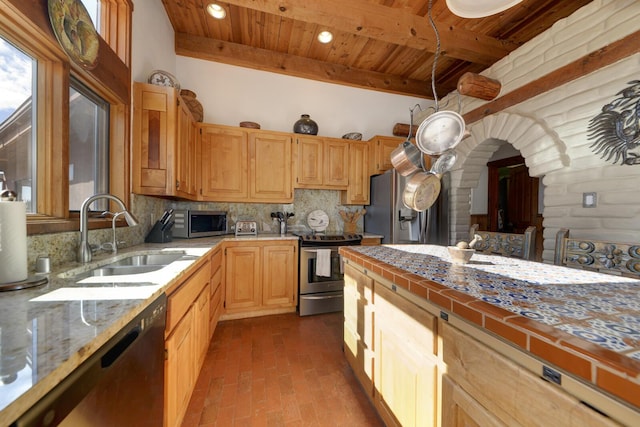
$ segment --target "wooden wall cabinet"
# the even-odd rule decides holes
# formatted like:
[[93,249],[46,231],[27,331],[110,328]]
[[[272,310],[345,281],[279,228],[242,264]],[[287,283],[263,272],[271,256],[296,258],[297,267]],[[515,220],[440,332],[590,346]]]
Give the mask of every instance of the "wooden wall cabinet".
[[250,131],[249,136],[249,197],[252,202],[289,203],[293,202],[292,159],[292,137],[288,134],[263,131]]
[[197,196],[197,173],[198,169],[197,162],[197,125],[191,118],[191,114],[187,108],[186,103],[180,101],[178,112],[178,125],[177,130],[178,134],[176,154],[176,196],[187,199],[195,199]]
[[344,205],[368,205],[370,201],[369,146],[368,142],[356,141],[349,141],[348,171],[348,186],[346,190],[341,193],[341,203]]
[[297,278],[298,273],[297,254],[297,242],[292,240],[266,241],[229,242],[225,244],[225,313],[223,317],[227,319],[295,311],[297,303]]
[[183,419],[210,340],[209,328],[210,322],[209,307],[210,281],[210,264],[208,259],[198,267],[194,273],[181,284],[174,287],[168,294],[167,322],[165,332],[165,351],[166,355],[165,366],[165,427],[175,427],[180,426]]
[[370,165],[370,175],[374,175],[384,173],[384,172],[393,168],[391,161],[391,154],[406,138],[383,136],[375,136],[369,140],[372,153]]
[[349,183],[349,141],[335,138],[325,138],[314,136],[297,136],[294,149],[295,169],[295,180],[294,187],[301,188],[347,190]]
[[199,135],[199,149],[201,165],[199,198],[202,200],[239,202],[248,200],[248,156],[249,150],[247,133],[239,128],[201,124]]
[[[391,154],[396,148],[406,140],[406,138],[383,136],[375,136],[368,141],[372,152],[370,163],[370,175],[375,175],[383,173],[393,168],[393,164],[391,162]],[[425,169],[431,168],[431,157],[427,155],[424,155],[425,165]],[[415,144],[414,140],[411,142]]]
[[293,202],[293,188],[291,175],[292,141],[290,134],[274,132],[251,130],[226,126],[201,124],[199,134],[198,153],[201,160],[199,200],[211,201],[289,203]]
[[196,189],[192,179],[193,144],[192,135],[193,118],[186,105],[174,88],[134,82],[133,100],[134,104],[132,132],[133,147],[132,154],[132,184],[134,193],[159,196],[184,196]]

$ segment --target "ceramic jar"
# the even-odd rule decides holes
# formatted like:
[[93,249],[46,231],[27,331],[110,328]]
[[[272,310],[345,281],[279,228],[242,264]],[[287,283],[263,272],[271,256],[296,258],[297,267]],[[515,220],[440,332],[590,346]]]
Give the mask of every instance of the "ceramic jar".
[[318,131],[318,126],[316,122],[312,120],[308,114],[302,114],[300,119],[294,123],[293,129],[294,133],[314,135],[317,135]]
[[196,99],[196,95],[193,91],[186,89],[181,89],[180,94],[187,106],[193,117],[196,122],[203,122],[203,107],[201,103]]

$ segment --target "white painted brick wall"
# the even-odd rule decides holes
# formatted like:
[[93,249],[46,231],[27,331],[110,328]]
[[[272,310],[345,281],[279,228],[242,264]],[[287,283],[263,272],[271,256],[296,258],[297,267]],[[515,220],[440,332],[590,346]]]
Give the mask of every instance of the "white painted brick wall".
[[[451,242],[466,239],[468,233],[470,188],[475,188],[479,175],[478,165],[485,164],[497,147],[488,137],[506,140],[520,150],[533,176],[540,176],[544,185],[544,243],[543,260],[552,263],[556,232],[561,228],[569,228],[572,236],[626,242],[640,242],[640,165],[624,166],[605,161],[592,151],[587,134],[589,121],[632,80],[640,78],[640,55],[634,55],[616,63],[470,125],[471,136],[459,145],[459,158],[452,176],[457,187],[452,189]],[[503,95],[640,29],[640,0],[596,0],[534,39],[482,73],[501,82]],[[597,192],[597,208],[582,208],[582,192]],[[467,112],[481,106],[485,101],[462,96],[462,111]]]

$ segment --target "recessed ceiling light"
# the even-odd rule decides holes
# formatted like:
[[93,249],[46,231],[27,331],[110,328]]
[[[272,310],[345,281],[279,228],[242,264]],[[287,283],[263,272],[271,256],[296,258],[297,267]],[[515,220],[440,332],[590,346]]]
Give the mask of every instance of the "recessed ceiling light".
[[325,44],[331,42],[333,38],[333,34],[330,32],[325,30],[325,31],[320,32],[317,37],[320,42]]
[[225,18],[226,14],[226,13],[225,9],[221,6],[215,3],[209,3],[207,7],[207,12],[213,17],[217,19],[221,19]]

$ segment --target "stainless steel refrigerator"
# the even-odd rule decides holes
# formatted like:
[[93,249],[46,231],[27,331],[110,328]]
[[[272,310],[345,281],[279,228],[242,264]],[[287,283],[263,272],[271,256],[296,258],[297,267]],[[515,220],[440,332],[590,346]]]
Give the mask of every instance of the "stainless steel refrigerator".
[[449,200],[450,178],[449,173],[445,173],[441,179],[442,188],[437,200],[428,210],[420,212],[407,208],[402,201],[402,195],[407,178],[401,175],[393,169],[383,174],[371,177],[371,187],[370,204],[364,217],[364,232],[369,233],[383,235],[382,244],[412,244],[425,243],[445,245],[449,245]]

